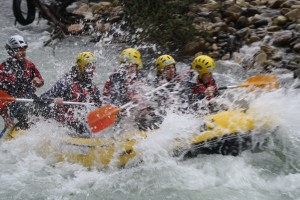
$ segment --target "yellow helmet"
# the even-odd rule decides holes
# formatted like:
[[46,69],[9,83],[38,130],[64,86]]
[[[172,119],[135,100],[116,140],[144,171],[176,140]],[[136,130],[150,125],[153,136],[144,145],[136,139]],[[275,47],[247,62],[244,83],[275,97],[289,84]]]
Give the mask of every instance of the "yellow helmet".
[[158,57],[155,63],[155,65],[157,69],[157,70],[160,74],[164,69],[167,66],[172,64],[176,64],[176,62],[172,56],[168,55],[163,55],[159,57]]
[[82,52],[76,56],[76,63],[79,71],[83,74],[85,69],[84,70],[85,65],[90,63],[94,63],[96,62],[96,58],[94,54],[90,52]]
[[210,57],[206,55],[202,55],[197,57],[196,57],[192,63],[192,69],[193,69],[198,72],[200,77],[204,74],[212,72],[215,68],[215,61]]
[[138,69],[141,69],[142,67],[141,55],[139,51],[133,48],[128,48],[124,50],[123,51],[120,56],[120,61],[121,63],[136,64],[138,65]]

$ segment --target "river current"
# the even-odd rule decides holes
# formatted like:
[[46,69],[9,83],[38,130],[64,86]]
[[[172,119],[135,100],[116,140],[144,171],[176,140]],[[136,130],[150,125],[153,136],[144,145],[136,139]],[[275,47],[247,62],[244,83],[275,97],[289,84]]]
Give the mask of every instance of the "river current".
[[[66,162],[53,163],[50,156],[41,156],[38,151],[43,139],[60,137],[64,130],[55,123],[37,123],[26,135],[9,142],[0,142],[0,199],[31,199],[64,200],[99,199],[130,200],[137,199],[150,200],[164,199],[189,200],[232,200],[239,199],[252,200],[256,199],[271,200],[300,200],[300,125],[299,121],[300,113],[300,95],[298,90],[293,88],[292,74],[278,74],[281,85],[280,89],[255,96],[239,89],[232,91],[232,102],[248,99],[250,108],[260,111],[257,116],[263,119],[273,115],[276,120],[277,129],[265,149],[257,152],[245,151],[240,156],[204,155],[183,161],[169,155],[169,142],[172,135],[183,134],[191,130],[196,130],[199,126],[191,116],[182,116],[172,113],[168,114],[158,134],[145,141],[137,147],[143,150],[143,162],[136,166],[130,166],[120,169],[113,166],[104,170],[96,168],[88,169],[80,165]],[[74,63],[74,57],[82,51],[90,51],[96,54],[98,62],[96,76],[96,82],[101,90],[109,74],[118,64],[118,56],[124,47],[104,40],[97,43],[89,43],[87,38],[75,36],[58,42],[54,45],[47,47],[43,47],[43,42],[49,39],[50,35],[46,21],[35,22],[25,27],[19,25],[15,26],[10,1],[1,2],[0,25],[0,58],[2,63],[7,57],[7,53],[3,47],[8,37],[14,34],[24,35],[29,44],[27,55],[28,59],[35,63],[45,80],[45,86],[37,91],[39,95],[57,81]],[[219,85],[233,85],[243,82],[248,76],[240,66],[231,62],[222,62],[214,75]],[[190,63],[178,63],[183,70]],[[244,47],[245,53],[256,47]],[[145,54],[149,61],[152,55]],[[4,122],[1,121],[1,130]]]

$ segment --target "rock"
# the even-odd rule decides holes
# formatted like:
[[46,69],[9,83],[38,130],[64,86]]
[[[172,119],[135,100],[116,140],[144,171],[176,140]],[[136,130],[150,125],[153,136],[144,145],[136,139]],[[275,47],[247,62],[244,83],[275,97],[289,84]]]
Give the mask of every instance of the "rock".
[[286,0],[277,0],[273,1],[270,1],[269,3],[269,7],[273,9],[279,9],[281,6]]
[[113,16],[115,17],[111,17],[110,21],[111,23],[115,23],[121,21],[122,19],[122,17],[120,16]]
[[284,56],[280,53],[276,53],[270,58],[273,60],[277,62],[281,61],[283,57]]
[[109,2],[101,2],[97,4],[96,4],[91,7],[92,12],[95,13],[104,12],[111,8],[112,6],[113,5]]
[[287,18],[287,17],[280,15],[282,16],[279,16],[273,19],[272,21],[272,25],[275,26],[281,26],[285,25],[288,19]]
[[115,6],[117,7],[113,7],[111,12],[115,15],[122,16],[124,15],[124,10],[122,6]]
[[68,32],[70,33],[77,34],[83,31],[84,27],[84,25],[82,24],[73,24],[68,27]]
[[298,34],[294,36],[289,40],[289,45],[292,46],[293,46],[298,43],[300,43],[300,34]]
[[263,51],[269,56],[273,55],[275,51],[275,48],[270,47],[272,46],[267,45],[263,45],[259,48]]
[[205,43],[206,42],[202,39],[199,41],[195,42],[191,42],[185,45],[183,49],[183,55],[187,55],[192,56],[197,53],[197,52],[202,51],[202,52],[207,50]]
[[243,10],[240,6],[235,4],[236,5],[233,5],[229,6],[227,9],[226,8],[224,12],[233,13],[241,13]]
[[113,26],[109,23],[107,23],[99,22],[101,23],[97,23],[95,27],[95,30],[99,32],[103,33],[111,31],[112,27]]
[[255,35],[251,36],[250,35],[249,42],[252,43],[256,42],[261,41],[261,38]]
[[215,50],[213,51],[218,50],[218,47],[216,43],[213,43],[212,46],[212,50]]
[[255,31],[256,35],[257,36],[261,38],[264,38],[265,37],[267,33],[265,29],[262,29],[260,28]]
[[279,26],[271,26],[267,28],[267,31],[271,32],[275,32],[281,30],[281,27]]
[[298,24],[295,26],[295,30],[299,32],[300,32],[300,24]]
[[247,26],[246,28],[244,28],[240,30],[239,29],[236,33],[236,35],[239,39],[243,39],[247,38],[250,32],[250,30]]
[[232,56],[228,53],[224,55],[224,57],[223,55],[221,59],[224,60],[229,60],[231,57]]
[[247,8],[250,7],[251,7],[249,3],[243,0],[236,0],[235,3],[240,6],[243,7]]
[[262,19],[263,18],[259,15],[255,15],[251,17],[249,17],[249,21],[252,25],[253,24],[258,21]]
[[293,32],[288,30],[284,31],[274,33],[273,38],[274,36],[273,45],[278,46],[284,46],[289,45],[290,38],[291,40],[293,36]]
[[244,16],[242,16],[237,20],[236,24],[236,27],[239,29],[247,27],[249,24],[248,18]]
[[293,48],[294,51],[300,53],[300,43],[298,43],[294,45]]
[[75,14],[76,14],[84,16],[87,15],[85,14],[93,11],[91,9],[87,4],[83,4],[82,6],[72,12]]
[[263,26],[267,26],[269,22],[269,21],[265,19],[262,19],[254,23],[255,28],[262,27]]
[[297,21],[299,18],[300,20],[300,9],[294,9],[289,12],[284,15],[290,20],[295,21]]
[[290,8],[282,8],[280,11],[281,16],[282,15],[284,15],[292,10],[288,9]]
[[228,22],[236,22],[240,16],[239,13],[226,11],[223,11],[222,16],[222,17],[227,19],[225,20]]
[[300,76],[300,66],[299,68],[295,70],[293,74],[294,76],[293,75],[294,79],[298,78],[299,80]]
[[258,9],[252,8],[245,8],[247,9],[243,9],[240,15],[242,16],[249,17],[256,15],[256,14],[260,14],[261,13]]
[[213,58],[218,58],[220,56],[218,51],[214,51],[207,54],[209,55],[209,56]]
[[281,8],[290,8],[294,5],[299,5],[299,1],[297,0],[289,0],[285,2],[281,5]]
[[267,60],[267,54],[263,51],[259,50],[261,51],[258,51],[258,52],[254,54],[254,60],[256,64],[260,66],[264,64]]

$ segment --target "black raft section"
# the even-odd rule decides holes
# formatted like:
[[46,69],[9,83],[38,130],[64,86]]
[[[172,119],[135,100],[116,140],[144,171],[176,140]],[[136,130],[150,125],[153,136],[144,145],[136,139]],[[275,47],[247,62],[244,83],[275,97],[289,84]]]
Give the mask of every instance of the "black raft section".
[[206,141],[191,145],[191,148],[190,148],[184,152],[182,152],[180,156],[184,159],[191,158],[195,157],[200,154],[217,154],[237,156],[242,152],[246,150],[259,150],[259,149],[267,144],[269,138],[260,138],[260,140],[254,139],[255,135],[254,135],[249,132],[250,133],[244,134],[232,134],[223,136],[219,138],[214,138],[207,141]]

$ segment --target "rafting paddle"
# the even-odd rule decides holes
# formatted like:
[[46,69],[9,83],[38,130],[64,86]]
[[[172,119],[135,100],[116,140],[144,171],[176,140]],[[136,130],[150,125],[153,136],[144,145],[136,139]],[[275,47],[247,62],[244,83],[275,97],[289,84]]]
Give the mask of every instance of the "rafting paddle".
[[249,78],[243,83],[237,85],[220,87],[217,89],[221,90],[230,89],[236,88],[247,87],[253,86],[254,87],[271,89],[278,88],[279,86],[278,78],[274,75],[268,74],[266,75],[262,75],[254,76]]
[[[8,104],[8,103],[15,102],[35,102],[35,100],[33,99],[15,98],[13,97],[9,95],[9,94],[2,90],[0,90],[0,108],[2,108]],[[63,104],[70,105],[83,105],[87,106],[90,105],[94,105],[96,104],[92,103],[76,102],[63,101]]]
[[[124,109],[134,104],[132,103],[134,102],[129,102],[119,107],[107,104],[89,113],[87,117],[87,120],[93,134],[101,131],[110,126],[115,122],[119,112]],[[161,89],[173,83],[173,81],[170,81],[158,87],[153,90],[146,93],[145,96],[148,96]]]
[[[118,113],[123,109],[127,108],[128,107],[134,103],[130,102],[120,107],[118,107],[111,105],[105,105],[89,113],[87,118],[89,126],[90,126],[92,133],[96,134],[97,133],[112,125],[116,121]],[[261,88],[278,88],[279,86],[277,77],[274,75],[257,75],[259,76],[254,76],[247,79],[245,82],[238,85],[233,86],[229,86],[218,88],[221,90],[234,88],[245,87],[253,86]],[[171,83],[167,83],[151,91],[146,94],[147,95],[151,94],[160,89],[166,86]]]

